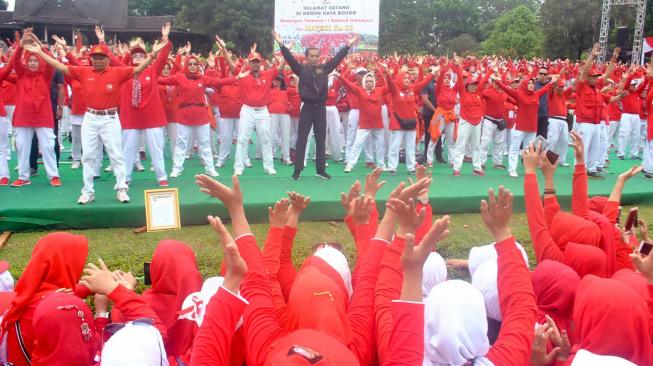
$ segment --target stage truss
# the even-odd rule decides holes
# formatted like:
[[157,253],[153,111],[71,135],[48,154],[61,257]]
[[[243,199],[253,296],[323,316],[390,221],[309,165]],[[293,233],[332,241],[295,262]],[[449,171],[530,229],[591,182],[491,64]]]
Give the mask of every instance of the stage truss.
[[608,36],[610,30],[609,23],[611,7],[613,6],[630,5],[635,5],[637,9],[632,54],[631,64],[638,64],[641,62],[641,58],[643,43],[644,24],[647,0],[603,0],[602,7],[601,27],[599,39],[601,50],[598,61],[602,64],[606,60]]

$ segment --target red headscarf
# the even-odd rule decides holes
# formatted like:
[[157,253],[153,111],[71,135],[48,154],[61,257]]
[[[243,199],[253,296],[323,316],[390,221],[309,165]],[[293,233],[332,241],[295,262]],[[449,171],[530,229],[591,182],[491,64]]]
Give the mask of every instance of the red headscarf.
[[609,277],[615,272],[617,264],[616,261],[616,245],[614,242],[615,232],[616,228],[615,227],[606,216],[598,212],[590,210],[589,212],[588,219],[592,221],[600,230],[601,235],[600,238],[599,247],[606,253],[606,276]]
[[586,275],[590,274],[601,277],[606,277],[606,254],[599,248],[583,244],[569,243],[564,253],[563,263],[574,269],[581,279]]
[[[323,333],[310,329],[303,329],[294,332],[280,339],[272,345],[264,365],[269,366],[307,366],[313,364],[307,357],[311,355],[302,356],[301,350],[304,349],[318,357],[322,357],[318,364],[321,365],[338,365],[357,366],[361,364],[353,353],[344,345],[338,340]],[[292,352],[299,347],[299,352]]]
[[32,252],[32,256],[15,287],[16,297],[13,301],[11,307],[3,319],[2,324],[3,332],[7,331],[7,327],[17,321],[29,305],[35,301],[39,301],[44,294],[63,288],[73,289],[80,278],[88,253],[88,242],[84,236],[61,232],[57,232],[42,237],[36,244]]
[[552,238],[563,252],[569,242],[591,245],[595,246],[599,246],[601,238],[601,232],[597,225],[592,222],[581,217],[560,211],[554,215],[550,224],[550,231]]
[[300,329],[313,329],[324,333],[339,340],[345,345],[349,345],[353,338],[352,331],[348,323],[346,311],[349,298],[344,282],[339,274],[321,258],[312,256],[306,260],[295,280],[288,301],[288,331],[294,331]]
[[[39,111],[43,109],[46,102],[50,104],[49,93],[50,88],[49,81],[45,80],[43,73],[45,66],[44,61],[37,55],[27,51],[24,56],[25,70],[25,77],[21,79],[21,84],[25,91],[30,96],[29,101],[34,111]],[[27,66],[28,59],[33,56],[38,61],[39,65],[38,69],[35,71],[30,71]]]
[[549,315],[556,323],[559,329],[566,330],[571,334],[571,320],[573,313],[573,308],[576,291],[580,283],[580,278],[576,272],[568,266],[559,262],[550,260],[545,260],[538,264],[531,274],[531,278],[538,305],[538,323],[545,324],[544,315]]
[[598,196],[594,196],[596,197],[592,197],[589,201],[589,206],[590,210],[600,213],[602,213],[605,206],[608,201],[608,197]]
[[648,282],[646,278],[642,274],[627,268],[625,268],[618,271],[613,274],[612,279],[616,280],[626,285],[634,290],[641,296],[644,301],[647,301],[649,297]]
[[168,329],[168,340],[166,344],[167,354],[171,356],[182,355],[191,347],[196,328],[195,323],[187,320],[178,320],[178,313],[181,309],[184,299],[191,293],[200,291],[202,284],[202,279],[196,263],[195,255],[192,249],[185,243],[171,240],[163,240],[158,245],[153,254],[150,270],[151,270],[152,287],[142,293],[142,299],[149,304]]
[[575,333],[579,342],[572,349],[573,354],[582,348],[596,354],[618,356],[639,365],[649,365],[653,359],[653,350],[649,328],[649,312],[646,302],[632,289],[616,280],[599,278],[594,276],[588,276],[582,280],[577,292],[574,309]]
[[92,365],[98,349],[100,341],[96,331],[92,312],[86,303],[75,296],[62,293],[50,293],[44,297],[36,309],[32,323],[35,337],[34,347],[31,356],[32,360],[31,365],[36,366],[45,365],[49,366]]
[[[202,77],[201,69],[200,68],[198,59],[194,56],[190,56],[186,58],[184,65],[184,72],[188,79],[197,79]],[[198,66],[197,72],[193,73],[192,74],[189,70],[188,63],[192,60],[198,63],[197,68]]]

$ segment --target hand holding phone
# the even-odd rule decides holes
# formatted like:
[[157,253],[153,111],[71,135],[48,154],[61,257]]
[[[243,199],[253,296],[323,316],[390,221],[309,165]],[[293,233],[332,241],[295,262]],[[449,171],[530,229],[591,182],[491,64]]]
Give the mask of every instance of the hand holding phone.
[[638,252],[643,255],[649,255],[651,251],[653,248],[653,244],[643,241],[642,241],[639,246],[638,248]]
[[546,157],[551,164],[554,165],[557,163],[559,156],[558,154],[550,150],[546,150]]
[[533,143],[534,143],[534,146],[537,150],[538,146],[541,146],[541,151],[545,151],[548,150],[549,144],[549,142],[543,137],[544,136],[538,135]]

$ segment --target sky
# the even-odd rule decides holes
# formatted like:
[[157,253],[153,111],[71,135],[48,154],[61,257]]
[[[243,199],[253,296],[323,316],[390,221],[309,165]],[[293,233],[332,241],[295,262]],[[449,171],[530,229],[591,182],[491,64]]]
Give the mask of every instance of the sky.
[[13,10],[14,8],[14,6],[15,0],[7,0],[8,4],[9,4],[8,6],[8,10]]

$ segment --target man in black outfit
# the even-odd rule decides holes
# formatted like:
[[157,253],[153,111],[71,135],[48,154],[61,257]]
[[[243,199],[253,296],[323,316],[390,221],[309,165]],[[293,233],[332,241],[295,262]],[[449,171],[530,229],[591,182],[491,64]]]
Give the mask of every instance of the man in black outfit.
[[[422,113],[424,120],[424,151],[421,164],[426,165],[428,162],[427,155],[430,142],[431,144],[430,131],[430,123],[437,107],[437,102],[435,92],[435,80],[432,80],[420,93],[423,104]],[[435,160],[441,163],[445,163],[442,154],[442,138],[439,138],[436,143],[435,150]],[[434,66],[428,67],[431,72]]]
[[[548,121],[549,117],[548,110],[548,93],[545,93],[540,97],[538,111],[538,116],[537,135],[547,138],[548,134]],[[545,86],[551,81],[548,75],[548,69],[544,66],[539,68],[538,75],[535,81],[535,90],[539,90]]]
[[301,109],[298,128],[298,134],[295,151],[294,172],[291,178],[298,180],[304,167],[304,159],[308,135],[312,126],[316,142],[316,176],[325,179],[332,178],[325,170],[326,110],[325,104],[328,91],[328,76],[338,65],[348,53],[350,48],[357,40],[358,36],[353,37],[333,58],[324,64],[320,64],[319,50],[315,48],[308,48],[305,53],[307,63],[304,65],[299,63],[287,47],[283,46],[283,41],[279,34],[273,29],[272,33],[275,40],[280,46],[281,53],[292,70],[299,77],[298,88],[303,105]]

